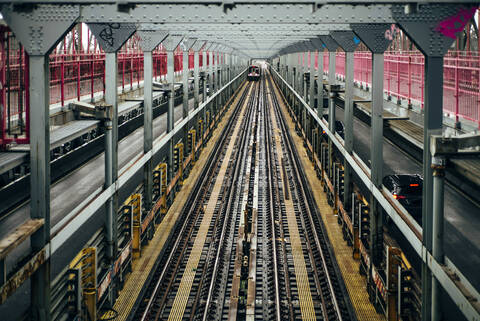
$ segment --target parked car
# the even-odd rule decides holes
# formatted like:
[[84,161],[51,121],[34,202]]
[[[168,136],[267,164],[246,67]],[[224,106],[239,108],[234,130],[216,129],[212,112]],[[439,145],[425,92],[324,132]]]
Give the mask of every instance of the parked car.
[[[336,120],[335,125],[335,130],[338,135],[344,139],[344,125],[342,121]],[[328,122],[328,114],[324,114],[322,117]],[[322,135],[325,135],[325,132],[323,132]]]
[[421,175],[417,174],[396,174],[383,177],[383,184],[392,194],[395,199],[399,201],[401,205],[405,208],[420,225],[422,224],[422,197],[423,179]]

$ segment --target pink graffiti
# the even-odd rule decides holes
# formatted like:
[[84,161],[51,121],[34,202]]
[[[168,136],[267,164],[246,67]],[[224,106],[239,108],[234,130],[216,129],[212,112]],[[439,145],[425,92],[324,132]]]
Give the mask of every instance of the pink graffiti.
[[473,16],[478,8],[474,7],[469,9],[460,9],[457,14],[449,17],[443,20],[439,23],[435,29],[435,31],[441,33],[445,36],[454,39],[456,38],[456,33],[457,33],[463,30],[466,24]]
[[385,39],[392,41],[396,33],[400,32],[399,31],[398,27],[394,24],[391,24],[390,29],[388,29],[386,30],[384,35]]

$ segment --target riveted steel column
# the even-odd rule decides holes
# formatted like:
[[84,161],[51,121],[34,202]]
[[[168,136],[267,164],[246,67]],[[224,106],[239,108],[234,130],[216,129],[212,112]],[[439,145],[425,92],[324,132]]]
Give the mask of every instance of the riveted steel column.
[[[444,213],[444,187],[445,167],[446,159],[442,156],[437,156],[432,158],[433,180],[433,209],[432,242],[432,254],[435,260],[440,264],[444,264],[444,220],[445,222]],[[432,276],[432,320],[437,321],[442,320],[443,315],[442,310],[439,305],[441,297],[441,290],[442,286],[436,278]]]
[[[168,34],[168,31],[152,30],[151,26],[146,26],[140,25],[137,34],[140,38],[140,43],[144,56],[144,100],[143,104],[144,112],[144,154],[146,154],[153,149],[153,63],[152,52]],[[144,207],[146,211],[150,211],[152,207],[153,191],[153,160],[149,159],[145,164],[143,168],[144,180]]]
[[[153,66],[152,51],[144,51],[144,152],[145,154],[152,150],[153,144],[153,71]],[[152,208],[153,190],[153,165],[151,159],[144,164],[144,197],[145,201],[144,208],[148,211]]]
[[[384,57],[383,53],[372,53],[372,100],[371,123],[371,145],[370,149],[371,169],[371,179],[374,185],[380,188],[382,184],[383,172],[383,97],[384,63]],[[379,207],[378,201],[372,195],[370,199],[370,238],[372,263],[378,266],[381,263],[383,254],[383,226],[382,211]]]
[[206,76],[208,71],[207,64],[207,51],[204,47],[202,54],[203,54],[203,57],[202,62],[203,60],[202,70],[204,74],[203,85],[203,90],[202,101],[203,103],[206,99],[207,95],[207,89],[206,91],[207,83],[207,76]]
[[315,77],[315,55],[312,49],[309,53],[310,64],[309,67],[310,77],[309,84],[310,82],[309,93],[309,97],[308,102],[311,108],[314,108],[314,104],[315,98],[314,99]]
[[[336,82],[335,77],[335,71],[336,63],[335,65],[336,57],[336,52],[329,51],[329,67],[328,82],[330,87],[329,94],[329,101],[328,122],[329,130],[333,133],[335,133],[336,107],[335,98],[336,94],[330,89],[334,86]],[[333,148],[331,139],[328,139],[329,163],[328,168],[329,176],[332,172],[333,166]]]
[[[354,131],[353,123],[354,119],[353,91],[354,87],[354,52],[351,51],[346,52],[345,77],[345,99],[344,112],[345,132],[344,139],[345,148],[348,153],[353,153]],[[345,161],[344,172],[344,205],[346,209],[351,209],[351,196],[353,191],[352,176],[352,167]]]
[[213,93],[213,67],[214,69],[213,60],[213,53],[210,49],[209,54],[209,61],[208,76],[209,94],[210,97]]
[[[344,142],[345,150],[352,155],[353,149],[353,138],[354,130],[353,126],[354,112],[353,100],[354,80],[354,52],[359,42],[352,31],[334,31],[330,33],[332,37],[345,52],[345,82],[344,105],[344,110],[345,136]],[[344,165],[344,198],[343,202],[345,209],[350,210],[352,198],[349,196],[353,193],[352,178],[352,168],[345,160]]]
[[[119,24],[114,27],[112,25],[104,23],[90,23],[88,26],[105,52],[105,103],[112,107],[111,119],[106,118],[105,125],[105,181],[104,188],[108,188],[116,182],[118,175],[118,103],[117,80],[117,52],[120,48],[136,30],[136,25],[127,23],[125,24]],[[111,264],[115,261],[118,249],[117,224],[118,193],[114,193],[112,197],[106,202],[106,214],[107,256]],[[111,37],[107,41],[102,35],[107,31],[111,33]],[[109,292],[110,297],[113,292]]]
[[384,59],[383,53],[372,53],[372,103],[371,126],[371,164],[371,179],[376,186],[381,186],[381,184],[383,173],[383,103]]
[[308,102],[308,93],[307,80],[305,76],[306,73],[309,68],[308,61],[310,54],[308,51],[304,51],[303,55],[304,57],[303,67],[302,80],[303,89],[302,91],[304,100]]
[[194,108],[198,108],[199,104],[199,51],[197,50],[198,51],[194,51]]
[[[174,73],[174,50],[167,50],[167,81],[169,85],[168,97],[169,99],[167,115],[167,133],[173,131],[174,127],[174,98],[175,100],[174,89],[175,76]],[[168,182],[170,183],[173,178],[173,139],[170,139],[168,146]]]
[[[423,241],[428,251],[434,251],[433,244],[433,239],[437,236],[433,232],[434,201],[436,196],[434,194],[434,183],[435,177],[431,166],[432,162],[432,157],[430,152],[431,146],[430,135],[442,135],[443,116],[442,109],[437,106],[443,106],[443,55],[437,56],[426,55],[425,60],[424,115],[424,138],[423,161],[423,211],[422,215]],[[422,282],[429,282],[423,280],[424,276],[429,278],[430,284],[425,284],[424,287],[431,287],[431,298],[424,298],[424,302],[431,300],[431,319],[437,321],[441,319],[442,315],[439,291],[441,287],[430,271],[427,264],[423,264],[422,269]],[[437,246],[435,250],[437,257],[443,257],[443,250]],[[436,225],[437,233],[444,227]],[[436,218],[436,224],[444,216]],[[437,184],[437,188],[441,188],[441,184]],[[436,179],[441,180],[438,176]]]
[[[74,23],[80,14],[80,6],[68,5],[59,7],[56,11],[54,16],[48,14],[51,9],[48,5],[37,4],[28,10],[15,10],[14,6],[4,5],[1,9],[2,16],[17,38],[24,46],[29,55],[29,94],[31,103],[29,124],[30,128],[30,217],[34,219],[44,219],[44,225],[30,237],[30,245],[33,255],[44,249],[50,239],[51,218],[50,207],[50,129],[49,68],[49,54],[64,32],[71,29]],[[46,257],[45,261],[31,276],[31,301],[29,310],[31,319],[46,321],[51,320],[50,309],[50,258]],[[5,320],[10,318],[4,315]]]
[[[384,52],[392,41],[385,37],[385,33],[392,25],[379,23],[377,24],[361,24],[351,25],[352,29],[372,52],[372,99],[371,122],[371,145],[370,149],[371,169],[371,180],[374,185],[381,189],[383,176],[383,106],[384,102],[383,98],[384,76]],[[381,264],[383,256],[383,211],[380,207],[376,198],[371,193],[370,198],[370,250],[371,262],[378,267]]]
[[[45,221],[43,227],[31,236],[31,248],[34,253],[40,251],[47,243],[50,239],[50,178],[50,142],[49,119],[49,62],[48,55],[29,55],[29,73],[30,89],[29,87],[30,100],[35,103],[35,108],[30,108],[30,172],[31,190],[30,213],[31,218],[43,218]],[[50,320],[50,261],[48,260],[32,275],[31,286],[31,302],[33,317],[46,320]]]
[[[106,122],[105,140],[106,144],[105,153],[105,188],[111,186],[117,178],[118,172],[118,112],[117,89],[117,52],[107,52],[105,55],[105,100],[106,104],[111,105],[113,110],[112,113],[112,119]],[[112,262],[115,259],[117,251],[117,230],[116,217],[118,201],[118,195],[115,193],[106,203],[106,207],[107,217],[106,221],[107,243],[107,255]]]
[[187,48],[189,47],[183,48],[183,68],[182,72],[183,88],[183,114],[182,112],[183,118],[184,118],[188,117],[189,109],[189,89],[188,82],[189,70],[188,65],[189,59],[189,48]]
[[317,113],[320,118],[323,114],[323,102],[324,98],[323,93],[324,89],[323,88],[323,50],[324,52],[323,47],[318,53],[318,57],[317,78]]

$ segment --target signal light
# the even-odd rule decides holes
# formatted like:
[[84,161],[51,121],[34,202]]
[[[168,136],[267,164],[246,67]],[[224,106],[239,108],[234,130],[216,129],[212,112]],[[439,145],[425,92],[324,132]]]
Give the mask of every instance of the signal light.
[[417,183],[413,183],[415,184],[410,184],[410,187],[417,187],[420,185]]
[[394,199],[405,199],[406,197],[402,195],[393,194]]

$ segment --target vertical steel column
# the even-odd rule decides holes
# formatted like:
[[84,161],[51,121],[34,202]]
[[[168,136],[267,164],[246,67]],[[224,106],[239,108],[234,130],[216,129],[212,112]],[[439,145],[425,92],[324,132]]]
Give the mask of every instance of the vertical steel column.
[[[432,157],[433,181],[433,212],[432,241],[432,254],[434,258],[438,263],[443,264],[444,262],[444,188],[445,166],[446,161],[444,157],[440,156]],[[432,276],[432,321],[438,321],[442,320],[443,314],[440,304],[440,295],[442,286],[436,278]]]
[[[336,82],[335,78],[336,58],[336,52],[329,51],[329,64],[328,83],[330,88],[329,91],[329,103],[328,120],[328,124],[329,130],[333,133],[335,133],[336,108],[335,99],[337,93],[332,90]],[[328,153],[329,155],[328,160],[329,166],[328,164],[328,168],[329,176],[332,172],[333,166],[333,149],[332,140],[328,138]]]
[[[152,150],[153,146],[153,76],[153,61],[152,52],[158,45],[162,41],[167,37],[168,33],[167,31],[152,30],[144,26],[140,25],[137,34],[139,36],[144,56],[144,100],[143,104],[144,110],[144,154],[146,154]],[[146,211],[150,211],[152,208],[153,190],[153,159],[149,159],[145,164],[143,168],[143,172],[144,176],[143,180],[144,184],[144,207]]]
[[[370,157],[371,161],[371,179],[374,185],[380,188],[382,184],[383,172],[383,92],[384,70],[384,57],[383,53],[374,53],[372,55],[372,100],[371,123],[371,145],[370,149],[371,153]],[[382,210],[379,205],[377,200],[371,193],[370,202],[370,242],[372,263],[378,266],[381,262],[383,253],[383,227]]]
[[194,108],[198,108],[199,104],[199,51],[197,50],[195,51],[194,52]]
[[324,101],[323,92],[323,46],[322,49],[318,51],[318,58],[317,79],[317,114],[320,118],[321,117],[323,113],[323,99]]
[[[353,140],[354,130],[353,126],[354,114],[353,95],[354,83],[354,52],[346,52],[345,65],[345,104],[344,108],[345,136],[344,142],[346,151],[351,154],[353,151]],[[353,191],[352,180],[352,167],[345,161],[344,172],[344,205],[346,209],[351,209],[351,198],[350,196]]]
[[[30,108],[30,176],[31,188],[30,215],[32,219],[42,218],[45,220],[44,225],[35,233],[31,236],[31,246],[33,253],[40,251],[50,240],[50,147],[49,114],[49,62],[48,55],[31,55],[29,57],[29,77],[30,85],[29,92],[31,101],[35,103],[35,108]],[[31,281],[31,299],[32,315],[34,319],[43,320],[50,320],[50,261],[48,258],[45,263],[39,267],[32,276]]]
[[[432,157],[430,152],[431,146],[430,135],[442,135],[442,125],[443,118],[442,109],[437,106],[443,106],[443,56],[435,56],[425,55],[424,120],[423,174],[423,183],[422,234],[424,246],[430,253],[433,249],[433,201],[434,197],[433,188],[434,181],[432,165]],[[422,305],[425,304],[425,309],[423,318],[437,318],[441,316],[441,310],[438,292],[438,284],[432,285],[433,276],[426,262],[422,262]]]
[[310,79],[309,84],[310,82],[309,93],[309,97],[308,102],[311,108],[314,108],[314,103],[315,99],[314,96],[315,68],[315,64],[314,66],[315,60],[314,53],[311,49],[309,52],[310,63],[309,67],[310,75]]
[[[333,31],[331,34],[332,37],[345,52],[345,83],[344,106],[345,137],[344,142],[345,150],[351,155],[353,151],[354,131],[353,123],[354,115],[353,97],[354,83],[354,52],[358,44],[355,40],[355,34],[351,31]],[[344,197],[343,202],[345,209],[350,210],[352,198],[349,196],[353,193],[352,178],[352,168],[345,160],[344,165]]]
[[307,80],[305,76],[305,74],[308,68],[309,68],[308,63],[309,52],[305,51],[303,53],[304,60],[303,64],[302,79],[302,84],[303,88],[302,92],[304,100],[308,102],[308,99],[307,94],[308,96]]
[[[433,251],[433,231],[432,220],[434,203],[433,202],[434,196],[433,191],[434,180],[433,176],[430,135],[441,135],[442,131],[443,81],[443,57],[456,39],[438,31],[438,27],[440,23],[458,14],[460,6],[455,3],[438,6],[433,4],[422,6],[421,10],[417,10],[413,12],[405,12],[401,7],[395,7],[392,11],[398,24],[425,56],[424,116],[423,169],[423,195],[422,218],[422,243],[428,252]],[[426,262],[422,262],[422,320],[439,319],[441,309],[437,294],[432,292],[432,274]],[[455,30],[462,30],[471,17],[464,16],[461,20],[455,21]],[[424,25],[423,32],[418,32],[418,24]],[[474,15],[474,9],[470,15]],[[463,10],[467,11],[466,6]]]
[[[118,174],[118,104],[117,81],[117,52],[105,52],[105,103],[112,106],[112,120],[106,122],[105,143],[106,141],[105,154],[105,188],[109,187],[116,181]],[[118,196],[116,192],[106,203],[106,215],[107,247],[108,245],[107,255],[112,262],[115,259],[117,251],[117,228],[116,219],[118,200]]]
[[[152,51],[144,51],[144,154],[145,154],[152,150],[153,146],[153,66]],[[151,158],[144,164],[144,190],[145,208],[148,212],[152,208],[153,188],[153,163]]]
[[210,49],[209,53],[209,57],[208,76],[209,94],[210,97],[213,93],[213,53]]
[[189,109],[189,90],[188,81],[189,71],[188,64],[189,48],[187,47],[188,48],[183,48],[183,68],[182,72],[183,88],[183,109],[182,117],[184,118],[188,117]]
[[204,47],[202,54],[203,54],[203,61],[202,70],[204,75],[203,82],[203,89],[202,102],[205,102],[207,95],[207,89],[206,91],[207,83],[207,77],[206,75],[208,71],[207,62],[207,51]]
[[[174,127],[174,84],[175,80],[174,71],[174,50],[167,50],[167,81],[169,85],[169,90],[168,95],[169,99],[167,117],[167,133],[173,131]],[[168,182],[170,183],[173,178],[173,139],[170,139],[168,146]]]
[[295,85],[296,91],[301,97],[303,93],[301,89],[303,80],[302,81],[303,76],[302,73],[302,69],[303,67],[301,66],[302,60],[299,52],[296,52],[295,55],[296,74],[295,81],[296,87]]

